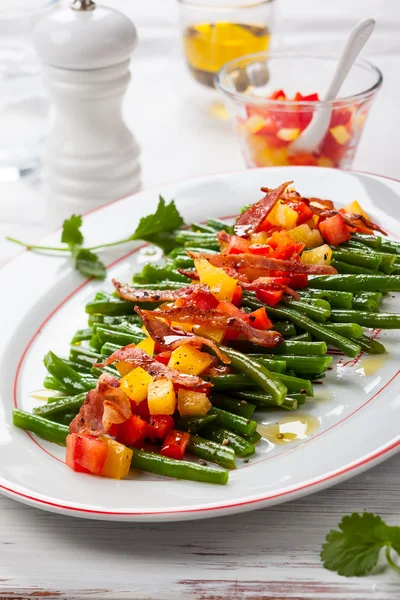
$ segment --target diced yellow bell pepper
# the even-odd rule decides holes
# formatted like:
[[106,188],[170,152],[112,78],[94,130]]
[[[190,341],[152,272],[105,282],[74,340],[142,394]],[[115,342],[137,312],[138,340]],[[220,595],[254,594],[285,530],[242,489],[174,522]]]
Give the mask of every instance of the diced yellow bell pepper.
[[193,329],[193,325],[189,323],[183,323],[172,321],[171,324],[171,326],[180,328],[182,330],[191,332]]
[[115,363],[115,366],[121,377],[123,377],[133,370],[134,366],[130,363],[128,362],[120,361]]
[[195,260],[195,267],[199,276],[201,284],[209,286],[212,293],[219,301],[231,301],[236,288],[237,280],[231,277],[222,269],[212,265],[206,260],[202,259],[200,260]]
[[192,330],[198,335],[206,338],[216,342],[216,343],[220,344],[224,338],[226,329],[224,328],[219,328],[215,326],[211,325],[195,325]]
[[304,264],[308,264],[329,265],[331,261],[332,255],[332,251],[328,244],[324,244],[324,245],[317,247],[314,249],[303,251],[301,255],[301,260]]
[[308,248],[312,248],[317,247],[323,244],[323,239],[318,229],[311,229],[308,224],[303,224],[287,232],[293,240],[297,242],[303,243]]
[[212,405],[206,394],[180,388],[178,392],[178,410],[181,416],[191,416],[196,415],[203,416],[207,414],[212,407]]
[[167,366],[187,374],[198,376],[212,363],[212,358],[208,353],[202,352],[189,344],[186,344],[175,349],[172,353]]
[[329,129],[330,132],[338,144],[343,145],[347,143],[351,138],[351,134],[348,131],[344,125],[339,125]]
[[249,118],[246,122],[246,129],[251,133],[255,133],[257,132],[264,127],[265,123],[265,119],[263,118],[259,115],[253,115],[253,116]]
[[143,369],[140,366],[132,370],[121,378],[120,382],[120,386],[130,399],[138,404],[147,398],[149,384],[153,382],[154,378]]
[[126,476],[129,472],[133,453],[131,449],[120,443],[105,436],[101,436],[100,440],[108,445],[108,450],[105,463],[101,474],[102,476],[116,479],[120,479]]
[[363,209],[356,199],[343,208],[344,212],[351,214],[361,215],[362,216],[369,220],[370,218],[368,214]]
[[249,241],[251,245],[257,244],[264,245],[268,244],[269,236],[270,235],[266,232],[259,232],[257,233],[250,234]]
[[277,137],[282,140],[285,141],[289,142],[295,140],[299,135],[302,129],[298,128],[282,128],[277,131]]
[[318,166],[322,167],[331,168],[334,166],[334,162],[330,158],[323,156],[322,156],[317,159]]
[[160,379],[151,382],[148,387],[148,404],[150,415],[172,415],[175,411],[177,399],[172,382],[168,379]]
[[254,152],[254,159],[258,166],[284,166],[289,164],[287,151],[285,147],[279,148],[271,148],[267,146],[262,148],[262,147],[256,152]]
[[297,222],[298,217],[298,213],[289,206],[284,204],[281,202],[277,202],[274,207],[271,211],[268,216],[268,220],[273,224],[284,228],[289,230],[295,227]]
[[144,351],[151,356],[153,356],[155,347],[155,343],[153,339],[149,337],[143,340],[136,345]]

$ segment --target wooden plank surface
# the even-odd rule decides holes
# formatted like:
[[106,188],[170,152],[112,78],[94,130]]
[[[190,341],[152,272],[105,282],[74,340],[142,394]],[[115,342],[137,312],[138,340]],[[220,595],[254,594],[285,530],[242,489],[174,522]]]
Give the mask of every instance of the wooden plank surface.
[[363,474],[336,487],[294,502],[259,511],[203,521],[157,524],[134,524],[93,521],[60,516],[30,508],[5,498],[0,498],[0,598],[49,598],[68,599],[91,598],[149,600],[320,600],[395,600],[400,597],[400,578],[389,570],[380,568],[369,577],[345,579],[322,568],[318,555],[326,533],[339,522],[343,514],[365,510],[380,513],[390,524],[400,524],[400,460],[396,457]]

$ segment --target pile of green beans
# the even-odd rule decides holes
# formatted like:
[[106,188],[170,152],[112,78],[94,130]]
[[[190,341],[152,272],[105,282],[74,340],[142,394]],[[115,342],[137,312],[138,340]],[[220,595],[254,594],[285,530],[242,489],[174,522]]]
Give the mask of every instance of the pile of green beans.
[[[400,316],[380,311],[385,292],[400,291],[400,243],[369,235],[353,234],[348,243],[332,248],[332,264],[338,269],[338,275],[311,277],[307,288],[300,290],[298,300],[287,296],[274,307],[266,306],[253,292],[243,291],[242,307],[249,312],[264,306],[273,322],[273,329],[281,333],[285,340],[278,346],[267,348],[240,339],[220,348],[230,360],[231,373],[207,377],[213,384],[211,396],[212,408],[206,416],[175,417],[175,427],[190,434],[189,453],[204,461],[214,463],[225,469],[235,469],[236,457],[247,458],[255,454],[255,444],[261,439],[253,414],[258,411],[284,410],[297,411],[314,393],[312,381],[323,378],[333,359],[327,355],[328,345],[353,358],[361,351],[374,354],[385,353],[384,345],[364,333],[364,328],[400,328]],[[29,414],[17,409],[14,413],[14,424],[62,446],[68,433],[68,424],[79,411],[88,391],[96,386],[98,376],[104,372],[120,377],[114,365],[100,369],[92,366],[122,346],[139,342],[145,338],[140,319],[134,310],[134,304],[120,299],[115,293],[98,292],[86,306],[88,326],[75,332],[72,338],[69,355],[63,358],[49,351],[44,360],[48,373],[43,386],[58,393]],[[205,223],[195,223],[189,228],[176,233],[176,246],[162,265],[148,264],[133,277],[134,286],[141,289],[178,289],[192,281],[178,269],[192,269],[195,263],[187,254],[187,250],[198,252],[219,252],[219,245],[216,235],[219,231],[233,232],[232,227],[219,219],[210,219]],[[176,461],[148,451],[133,449],[132,468],[172,477],[223,484],[229,479],[227,471],[188,461]]]

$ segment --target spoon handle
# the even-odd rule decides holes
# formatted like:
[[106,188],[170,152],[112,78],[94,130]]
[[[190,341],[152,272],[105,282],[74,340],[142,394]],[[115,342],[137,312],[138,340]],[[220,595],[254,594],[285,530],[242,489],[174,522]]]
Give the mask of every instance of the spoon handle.
[[376,23],[374,19],[369,18],[361,21],[355,26],[351,33],[343,50],[334,75],[332,80],[322,100],[333,100],[337,96],[344,81],[354,62],[373,32]]

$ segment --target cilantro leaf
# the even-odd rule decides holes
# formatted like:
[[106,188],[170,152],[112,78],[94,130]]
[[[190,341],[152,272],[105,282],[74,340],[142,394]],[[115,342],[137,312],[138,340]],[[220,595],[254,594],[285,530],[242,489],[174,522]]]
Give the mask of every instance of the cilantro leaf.
[[82,225],[82,217],[79,215],[72,215],[70,218],[64,221],[62,231],[61,242],[69,245],[70,246],[81,245],[84,239],[80,229]]
[[167,204],[162,196],[160,196],[158,206],[156,212],[141,218],[138,227],[129,239],[132,240],[142,240],[150,242],[160,247],[166,252],[170,250],[176,245],[173,233],[183,225],[184,221],[179,213],[173,200]]
[[74,266],[80,273],[86,277],[93,277],[97,279],[105,279],[106,275],[105,267],[96,254],[86,249],[76,246],[72,248],[72,257]]
[[362,576],[371,571],[377,564],[381,550],[384,546],[391,547],[398,552],[400,548],[400,527],[388,527],[380,517],[370,513],[354,513],[349,516],[345,516],[339,524],[339,530],[331,530],[326,537],[326,542],[323,546],[321,556],[325,568],[334,571],[343,576]]

